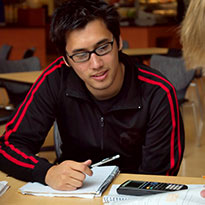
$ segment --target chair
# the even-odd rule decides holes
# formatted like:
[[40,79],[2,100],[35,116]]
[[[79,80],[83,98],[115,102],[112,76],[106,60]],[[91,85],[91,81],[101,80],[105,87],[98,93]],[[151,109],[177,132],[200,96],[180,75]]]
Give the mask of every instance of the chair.
[[[0,80],[0,97],[1,95],[0,104],[0,125],[5,124],[9,120],[14,109],[24,98],[30,88],[30,85],[12,82],[7,82],[2,80],[1,82]],[[12,46],[5,44],[0,47],[0,73],[4,73],[19,72],[27,71],[40,70],[41,68],[39,59],[36,57],[32,57],[33,53],[34,55],[35,48],[33,48],[26,50],[23,56],[23,59],[17,60],[8,60],[11,52]],[[9,99],[9,103],[8,101],[7,99]]]
[[[9,105],[9,99],[8,94],[6,90],[3,86],[2,82],[0,80],[0,125],[5,124],[9,119],[12,113],[12,109],[13,107]],[[7,60],[9,58],[12,47],[9,45],[5,44],[1,46],[0,51],[0,61],[3,60]]]
[[123,49],[125,49],[129,48],[129,44],[128,41],[124,40],[123,41]]
[[[195,78],[199,79],[200,81],[201,86],[203,94],[205,91],[205,86],[203,80],[203,76],[205,76],[205,69],[201,67],[192,68],[195,70]],[[168,54],[167,52],[166,56],[173,57],[177,57],[181,58],[183,57],[183,53],[181,49],[177,48],[169,48],[168,50]],[[196,86],[192,84],[191,84],[191,86]]]
[[57,123],[55,120],[53,126],[53,131],[54,145],[49,146],[45,146],[41,147],[40,152],[55,151],[56,157],[55,162],[54,160],[54,164],[60,163],[59,162],[61,158],[62,152],[61,148],[62,142],[58,127]]
[[35,50],[36,50],[35,47],[34,47],[27,49],[24,53],[22,58],[24,59],[27,58],[34,56]]
[[[24,59],[18,60],[9,60],[1,59],[0,64],[0,73],[6,73],[32,71],[36,71],[41,69],[40,61],[38,57],[29,57]],[[24,84],[15,82],[11,82],[3,81],[1,83],[1,87],[3,87],[7,90],[10,101],[10,103],[14,105],[14,107],[18,106],[18,105],[25,97],[27,93],[31,86],[31,85]]]
[[3,59],[9,59],[9,57],[11,50],[12,47],[9,45],[5,44],[1,46],[0,51],[0,60]]
[[[195,128],[197,139],[197,144],[199,147],[200,143],[200,139],[202,131],[203,125],[203,109],[198,89],[197,84],[192,81],[195,79],[196,69],[186,70],[185,64],[183,58],[181,57],[174,57],[158,55],[152,55],[151,59],[150,60],[150,66],[155,69],[161,72],[174,86],[176,90],[176,93],[180,107],[182,111],[182,116],[183,114],[183,110],[184,106],[191,106],[193,110],[193,113]],[[187,90],[190,85],[194,86],[196,93],[197,101],[191,101],[185,98]],[[197,116],[197,114],[196,109],[197,111],[197,104],[198,102],[199,111]],[[199,116],[199,124],[198,122],[198,118]]]
[[8,95],[5,89],[5,88],[0,87],[0,125],[5,124],[9,121],[10,117],[13,112],[13,106],[9,104],[9,100]]
[[54,134],[54,146],[56,154],[57,159],[56,160],[55,162],[58,162],[60,160],[62,153],[61,147],[62,143],[61,137],[59,131],[58,126],[56,120],[54,123],[54,132],[53,130]]

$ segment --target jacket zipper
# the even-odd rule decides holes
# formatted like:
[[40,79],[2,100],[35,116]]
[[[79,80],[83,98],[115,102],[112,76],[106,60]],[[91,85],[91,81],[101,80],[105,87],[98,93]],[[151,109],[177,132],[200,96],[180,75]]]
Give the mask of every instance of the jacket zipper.
[[102,132],[101,139],[101,150],[103,150],[104,145],[103,147],[104,141],[103,137],[104,139],[104,118],[102,115],[100,118],[100,125],[102,129],[102,130],[101,134]]

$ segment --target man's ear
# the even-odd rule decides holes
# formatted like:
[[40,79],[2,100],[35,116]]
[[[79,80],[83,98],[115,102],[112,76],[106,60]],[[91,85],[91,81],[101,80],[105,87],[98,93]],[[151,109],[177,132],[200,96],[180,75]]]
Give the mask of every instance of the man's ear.
[[71,67],[67,61],[63,55],[63,59],[66,65],[66,66]]
[[123,46],[123,41],[121,35],[119,37],[119,51],[122,50]]

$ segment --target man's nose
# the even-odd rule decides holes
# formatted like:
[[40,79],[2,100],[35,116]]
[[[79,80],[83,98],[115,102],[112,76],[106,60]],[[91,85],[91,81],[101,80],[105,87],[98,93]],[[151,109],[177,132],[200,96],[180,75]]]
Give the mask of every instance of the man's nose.
[[94,53],[92,53],[90,57],[91,68],[92,67],[94,69],[98,69],[102,67],[103,65],[103,61],[101,57],[102,56],[99,56]]

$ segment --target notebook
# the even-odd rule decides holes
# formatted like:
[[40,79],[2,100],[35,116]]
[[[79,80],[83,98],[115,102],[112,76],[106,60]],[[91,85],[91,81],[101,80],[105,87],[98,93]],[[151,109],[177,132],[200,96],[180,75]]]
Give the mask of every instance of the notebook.
[[7,181],[0,181],[0,196],[1,196],[5,193],[8,188],[9,188],[8,183]]
[[126,195],[122,195],[117,193],[117,188],[121,185],[119,184],[113,184],[108,195],[106,195],[103,197],[103,201],[104,203],[115,202],[128,200],[132,199],[136,199],[136,196]]
[[76,190],[72,191],[61,191],[53,189],[50,187],[36,182],[32,183],[30,182],[19,189],[22,194],[26,194],[40,196],[46,196],[67,197],[74,197],[89,198],[100,197],[112,181],[117,175],[119,172],[119,167],[117,166],[99,166],[101,167],[96,167],[92,168],[93,174],[92,176],[86,176],[86,178],[84,182],[82,187]]

